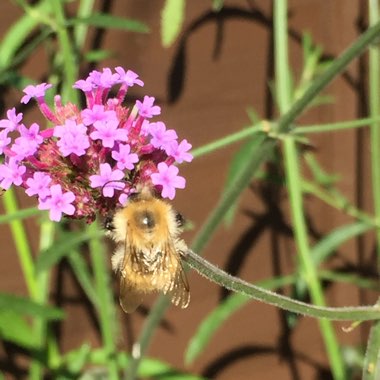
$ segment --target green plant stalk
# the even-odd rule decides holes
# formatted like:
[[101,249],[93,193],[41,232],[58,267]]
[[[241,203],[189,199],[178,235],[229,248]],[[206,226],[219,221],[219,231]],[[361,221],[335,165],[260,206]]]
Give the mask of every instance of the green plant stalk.
[[[75,25],[73,34],[74,36],[75,46],[80,47],[80,49],[84,45],[88,29],[87,25],[83,23],[84,24],[79,24]],[[77,13],[77,17],[80,18],[84,19],[90,16],[93,12],[93,10],[94,0],[81,0],[79,4],[79,5]]]
[[[301,179],[299,168],[297,150],[294,140],[289,135],[284,142],[285,168],[287,183],[290,201],[290,205],[294,229],[295,238],[304,279],[308,286],[312,300],[315,305],[325,307],[325,302],[323,292],[318,276],[311,257],[306,224],[303,207]],[[341,380],[345,380],[345,367],[340,352],[339,345],[333,327],[329,321],[321,319],[319,323],[322,334],[329,359],[334,379]]]
[[[260,141],[259,149],[252,151],[247,154],[247,159],[246,166],[239,172],[234,185],[227,189],[220,199],[217,205],[209,215],[196,237],[192,246],[194,251],[199,252],[204,248],[223,219],[223,217],[230,208],[230,205],[235,202],[243,189],[245,184],[249,183],[255,172],[260,166],[269,156],[276,143],[274,139],[258,134]],[[316,79],[305,92],[302,97],[292,104],[291,108],[280,118],[276,129],[278,133],[286,133],[292,130],[292,124],[319,92],[374,40],[380,33],[380,21],[365,32],[329,66],[329,68]],[[137,342],[140,354],[138,358],[132,358],[130,366],[135,368],[135,372],[131,371],[128,380],[135,380],[140,360],[145,354],[153,334],[169,303],[161,295],[153,307],[149,315],[144,324]],[[361,315],[359,311],[358,318]]]
[[194,158],[202,156],[215,151],[233,143],[237,142],[251,136],[256,133],[263,131],[263,124],[262,122],[255,125],[245,128],[240,131],[216,140],[210,143],[194,149],[191,152]]
[[54,14],[57,22],[56,31],[60,49],[60,53],[63,66],[62,75],[63,73],[63,91],[62,100],[66,102],[69,98],[74,104],[79,104],[79,97],[78,92],[73,89],[72,86],[77,78],[78,69],[77,56],[74,51],[66,26],[66,22],[64,8],[65,1],[59,0],[52,0],[51,3]]
[[186,252],[185,260],[187,264],[201,275],[213,282],[221,286],[256,300],[261,301],[279,308],[311,317],[340,321],[353,321],[376,320],[380,318],[380,306],[377,304],[373,306],[347,307],[327,307],[308,304],[282,295],[252,284],[241,279],[228,274],[192,251],[190,250]]
[[380,228],[380,222],[370,215],[358,209],[345,198],[344,198],[342,194],[334,190],[334,194],[331,194],[333,190],[328,191],[317,185],[307,180],[303,180],[302,185],[303,191],[313,195],[321,200],[325,203],[339,210],[356,219],[375,227]]
[[[49,334],[48,329],[48,321],[41,319],[36,319],[34,322],[35,333],[43,353],[43,348],[46,346],[47,362],[55,362],[59,360],[58,357],[59,357],[57,345],[53,335]],[[43,250],[48,248],[53,243],[55,228],[54,223],[48,220],[44,220],[41,224],[40,231],[40,242],[39,246],[40,252]],[[47,303],[50,272],[48,270],[38,273],[35,277],[37,282],[38,290],[36,301],[42,304]],[[39,379],[43,378],[44,370],[44,360],[41,361],[37,360],[32,360],[30,368],[30,379]],[[52,361],[51,357],[55,357]],[[50,365],[47,366],[51,369]]]
[[376,321],[374,325],[371,328],[366,350],[363,366],[362,375],[362,380],[378,380],[380,377],[380,349],[379,351],[380,343],[380,321]]
[[277,0],[274,4],[273,12],[274,22],[274,44],[275,66],[275,77],[276,99],[281,114],[285,114],[291,105],[292,101],[291,97],[290,74],[288,63],[288,54],[287,21],[287,0]]
[[359,56],[368,46],[378,38],[380,31],[380,22],[378,22],[366,30],[355,42],[333,61],[319,77],[315,79],[304,93],[302,97],[297,100],[283,117],[281,117],[277,125],[277,133],[289,133],[293,128],[293,122],[302,112],[310,102],[314,99],[316,95],[326,87],[332,80],[336,76],[345,69],[348,64],[355,58]]
[[[119,380],[118,369],[116,358],[116,326],[115,322],[116,318],[116,313],[114,304],[113,293],[109,273],[109,269],[106,263],[105,251],[103,243],[97,239],[92,239],[89,243],[90,253],[94,276],[96,293],[98,294],[99,303],[97,310],[99,317],[100,328],[104,346],[108,357],[108,361],[109,379],[114,380]],[[98,229],[98,224],[95,222],[87,227],[89,233],[96,232]]]
[[[296,143],[293,137],[289,136],[284,139],[284,157],[285,173],[288,190],[295,237],[298,254],[301,264],[302,271],[307,285],[310,291],[312,302],[318,306],[325,306],[325,302],[322,288],[317,273],[316,269],[311,258],[305,217],[304,216],[301,179],[298,162],[299,158],[297,152]],[[276,87],[276,95],[281,115],[284,114],[289,108],[291,104],[290,69],[288,65],[288,49],[287,0],[279,0],[274,3],[274,32]],[[329,321],[322,319],[319,323],[334,379],[341,380],[345,380],[345,368],[333,327]]]
[[292,134],[305,134],[330,132],[335,131],[363,127],[367,126],[372,123],[380,121],[380,116],[379,116],[372,118],[372,117],[354,120],[332,123],[328,123],[321,125],[320,124],[316,125],[307,125],[297,126],[292,130]]
[[[380,220],[380,122],[373,122],[370,127],[370,152],[372,181],[372,188],[374,207],[374,213],[376,218]],[[379,92],[380,84],[380,51],[377,44],[369,47],[369,114],[371,118],[378,118],[380,115],[380,96]],[[369,19],[370,25],[374,25],[379,19],[379,7],[378,0],[369,0]],[[377,262],[378,271],[380,274],[380,227],[376,231],[376,240]]]
[[[245,139],[259,132],[263,132],[267,127],[269,132],[276,123],[267,121],[263,121],[254,125],[246,127],[239,131],[231,134],[199,147],[195,148],[191,152],[194,158],[197,158],[208,154],[232,144]],[[303,125],[297,126],[292,130],[292,134],[304,134],[321,133],[363,127],[368,126],[370,123],[380,121],[380,116],[375,118],[368,118],[332,123],[328,123],[321,125]]]
[[[28,238],[22,221],[18,220],[12,220],[10,223],[11,234],[16,247],[16,249],[27,288],[30,295],[33,300],[37,300],[38,296],[38,285],[34,275],[34,264],[33,257]],[[1,196],[6,214],[10,214],[17,213],[19,210],[17,201],[14,189],[10,188]]]

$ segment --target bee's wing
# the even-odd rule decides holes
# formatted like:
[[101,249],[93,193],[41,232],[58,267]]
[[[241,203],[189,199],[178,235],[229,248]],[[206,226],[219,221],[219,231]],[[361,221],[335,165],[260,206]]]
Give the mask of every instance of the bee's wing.
[[182,308],[186,308],[189,304],[190,300],[190,292],[189,285],[187,279],[186,274],[183,268],[181,258],[179,252],[175,249],[174,245],[171,245],[170,249],[168,249],[169,260],[175,261],[173,267],[177,267],[176,271],[171,278],[169,287],[167,292],[171,298],[171,301],[174,305],[179,306]]
[[135,283],[133,282],[133,278],[128,278],[125,276],[124,269],[127,268],[134,268],[138,271],[142,270],[138,268],[140,263],[136,259],[136,253],[134,249],[134,245],[130,242],[127,236],[125,240],[124,251],[124,255],[121,268],[120,269],[120,291],[119,298],[120,304],[122,308],[126,313],[133,313],[142,302],[144,293],[138,290]]
[[120,304],[122,308],[126,313],[130,313],[134,312],[137,308],[143,301],[143,293],[139,292],[136,288],[131,285],[125,277],[121,276],[120,281],[120,293],[119,298]]

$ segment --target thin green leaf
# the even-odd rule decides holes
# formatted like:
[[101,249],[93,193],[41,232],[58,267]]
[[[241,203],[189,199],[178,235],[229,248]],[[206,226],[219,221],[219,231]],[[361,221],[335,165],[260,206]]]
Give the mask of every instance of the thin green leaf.
[[[29,38],[34,28],[38,25],[39,21],[37,18],[33,17],[29,14],[25,14],[15,22],[11,26],[1,41],[0,46],[0,71],[4,71],[10,67],[14,64],[14,58],[17,52],[28,38]],[[36,12],[45,12],[50,6],[49,1],[45,0],[46,1],[42,1],[34,8]]]
[[55,320],[59,320],[64,318],[64,312],[57,308],[46,305],[42,305],[35,302],[27,298],[10,294],[0,293],[0,310],[8,310],[21,315],[30,315],[35,317],[39,317],[45,319]]
[[15,220],[19,220],[23,219],[40,214],[42,212],[35,207],[31,207],[33,208],[22,209],[12,213],[4,215],[0,215],[0,224],[8,223]]
[[0,338],[6,341],[11,342],[29,350],[32,349],[37,349],[38,345],[36,339],[33,328],[31,327],[21,315],[16,312],[9,310],[4,309],[0,309]]
[[113,54],[111,51],[107,50],[94,50],[87,52],[84,56],[85,60],[88,62],[98,62],[109,58],[113,56]]
[[70,254],[71,250],[81,244],[89,240],[94,239],[99,239],[103,237],[102,231],[94,231],[92,232],[74,232],[66,233],[62,234],[61,238],[57,241],[49,248],[41,252],[37,259],[35,266],[37,273],[48,269],[55,264],[65,256]]
[[[327,235],[311,248],[311,257],[316,267],[318,267],[332,255],[337,248],[347,241],[370,230],[374,227],[364,222],[357,222],[345,225],[335,229]],[[307,289],[307,285],[301,275],[298,279],[295,287],[296,291],[295,297],[300,300],[305,298]]]
[[175,40],[180,32],[184,20],[185,8],[185,0],[166,0],[163,8],[161,14],[161,37],[162,43],[164,47],[169,47]]
[[69,256],[68,254],[68,259],[77,279],[81,285],[87,296],[91,301],[94,306],[99,306],[99,299],[97,294],[89,272],[87,264],[83,256],[77,250],[73,250]]
[[[188,344],[185,355],[185,363],[188,365],[192,364],[197,357],[202,353],[208,343],[216,332],[231,315],[241,308],[251,300],[248,297],[240,293],[236,293],[231,295],[227,298],[210,313],[202,322]],[[286,277],[276,278],[262,281],[257,285],[268,289],[276,289],[294,282],[295,278],[294,276],[288,276]]]
[[347,241],[368,231],[375,227],[363,222],[355,222],[350,224],[339,227],[335,229],[318,242],[311,250],[311,255],[315,265],[319,266],[322,263],[340,246]]
[[[256,143],[257,145],[257,139],[251,137],[239,150],[233,157],[230,163],[229,167],[226,181],[225,188],[228,188],[234,183],[236,175],[240,170],[240,168],[244,166],[246,157],[248,152],[253,148]],[[234,218],[237,208],[239,199],[237,199],[230,207],[226,213],[224,217],[224,221],[226,226],[230,226],[233,222]]]
[[145,358],[142,362],[138,373],[141,378],[156,378],[162,380],[173,380],[177,379],[186,380],[206,380],[203,377],[178,371],[168,364],[159,360],[155,359]]
[[95,13],[90,16],[83,18],[71,18],[66,22],[70,25],[85,24],[101,28],[112,29],[117,29],[124,30],[141,33],[147,33],[150,31],[148,26],[140,21],[129,19],[119,17],[108,14],[100,13]]
[[367,347],[364,362],[362,376],[362,380],[376,380],[380,379],[380,321],[377,321],[372,327],[371,329]]
[[214,12],[218,12],[222,9],[224,4],[224,0],[213,0],[212,7],[214,11]]
[[84,343],[77,349],[71,351],[65,355],[64,360],[67,364],[67,369],[72,373],[79,373],[87,362],[90,355],[91,350],[91,346],[87,343]]

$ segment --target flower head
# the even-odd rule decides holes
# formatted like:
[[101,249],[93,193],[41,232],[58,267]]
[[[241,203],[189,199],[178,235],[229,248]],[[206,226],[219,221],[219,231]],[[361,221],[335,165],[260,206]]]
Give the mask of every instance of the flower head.
[[91,181],[90,186],[93,188],[102,187],[102,192],[105,197],[114,197],[114,190],[122,190],[125,186],[120,181],[124,178],[124,173],[118,169],[112,170],[108,163],[100,164],[100,175],[93,175],[89,177],[90,181]]
[[174,199],[175,195],[176,188],[182,189],[185,188],[186,182],[184,177],[178,176],[178,172],[179,172],[178,168],[172,165],[170,166],[163,162],[162,162],[157,165],[158,172],[151,175],[152,182],[154,185],[161,186],[162,189],[161,192],[162,197],[165,198]]
[[16,110],[13,106],[13,108],[7,111],[7,119],[4,119],[0,120],[0,128],[4,128],[7,132],[13,131],[17,128],[23,117],[23,113],[16,114]]
[[117,162],[117,167],[121,170],[125,169],[132,170],[134,167],[134,163],[137,163],[139,160],[138,155],[135,153],[130,153],[130,145],[126,144],[119,144],[119,146],[118,151],[113,150],[112,154],[112,158]]
[[39,98],[43,98],[45,95],[46,90],[52,87],[52,85],[50,84],[43,83],[35,86],[34,85],[30,85],[26,87],[23,91],[25,94],[21,100],[21,103],[27,104],[30,100],[32,97]]
[[89,139],[87,135],[87,128],[82,124],[77,124],[73,119],[67,119],[64,125],[59,125],[54,128],[54,136],[59,137],[57,144],[63,157],[67,157],[71,154],[75,154],[78,156],[83,156],[86,152],[86,150],[90,145]]
[[155,98],[154,97],[144,96],[143,103],[138,100],[136,101],[136,105],[139,111],[139,115],[145,118],[152,118],[152,117],[160,114],[162,109],[158,106],[153,105],[155,100]]
[[62,187],[58,184],[57,184],[50,187],[50,192],[49,196],[39,202],[38,208],[42,210],[49,210],[49,216],[52,221],[60,221],[63,213],[69,215],[73,215],[75,211],[75,207],[71,204],[75,201],[75,195],[71,191],[67,192],[62,192]]
[[47,174],[43,172],[34,172],[33,177],[27,178],[26,183],[27,187],[26,192],[27,195],[32,196],[37,195],[40,199],[44,199],[48,196],[50,195],[50,190],[49,185],[51,182],[51,177]]
[[185,188],[185,179],[178,175],[179,171],[173,163],[190,162],[192,157],[189,151],[191,145],[185,140],[179,142],[175,129],[167,129],[162,121],[150,120],[161,113],[160,107],[154,104],[154,97],[146,96],[129,106],[124,105],[125,96],[129,88],[135,85],[144,85],[135,72],[119,67],[114,69],[106,68],[100,71],[93,70],[86,78],[78,80],[73,87],[83,92],[86,100],[86,106],[82,108],[78,105],[69,102],[64,105],[59,94],[54,96],[54,102],[52,106],[45,101],[45,93],[52,85],[44,83],[25,87],[21,102],[25,104],[35,98],[42,114],[53,126],[42,130],[39,124],[33,123],[29,126],[22,124],[22,114],[16,114],[16,108],[10,109],[0,124],[0,187],[7,190],[11,185],[23,187],[29,196],[38,197],[39,208],[49,211],[50,220],[59,221],[64,216],[76,219],[84,219],[88,222],[92,222],[98,214],[105,216],[111,211],[126,204],[130,195],[144,187],[156,188],[163,198],[173,199],[177,189]]
[[165,150],[168,155],[174,158],[177,163],[181,163],[185,161],[187,162],[191,162],[193,158],[192,154],[189,153],[189,151],[192,147],[192,145],[188,143],[186,139],[184,139],[178,144],[177,140],[172,141],[168,144],[167,145]]

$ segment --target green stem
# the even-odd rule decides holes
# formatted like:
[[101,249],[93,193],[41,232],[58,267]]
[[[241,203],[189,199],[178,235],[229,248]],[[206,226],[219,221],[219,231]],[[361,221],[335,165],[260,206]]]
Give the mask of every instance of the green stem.
[[[302,194],[301,177],[299,170],[298,157],[294,140],[290,136],[284,140],[285,169],[290,200],[291,213],[293,221],[295,238],[304,278],[308,286],[313,303],[318,306],[325,307],[325,301],[322,288],[311,256],[305,217],[304,215]],[[327,352],[330,361],[334,379],[341,380],[345,380],[345,367],[341,356],[338,342],[333,327],[329,321],[320,319],[319,324]]]
[[[35,274],[33,257],[28,238],[22,221],[18,220],[13,220],[9,222],[13,240],[16,246],[16,249],[25,281],[27,286],[28,291],[32,299],[35,300],[38,298],[38,285],[34,275]],[[19,211],[16,197],[14,189],[11,188],[3,194],[2,198],[4,207],[6,214],[13,214]]]
[[[84,45],[87,33],[88,27],[85,23],[81,23],[76,25],[75,24],[73,36],[74,35],[75,46],[81,49]],[[90,16],[93,11],[94,0],[81,0],[78,7],[77,16],[79,18],[85,19],[85,18]]]
[[[106,264],[105,250],[102,242],[98,239],[92,239],[89,244],[91,260],[93,268],[96,292],[99,300],[99,304],[97,310],[99,317],[100,328],[104,346],[107,353],[108,361],[109,379],[114,380],[118,380],[118,368],[116,358],[116,314],[111,283],[108,266]],[[99,229],[96,221],[87,227],[90,233],[95,232]]]
[[[266,137],[259,133],[257,137],[259,142],[258,147],[260,148],[248,152],[244,167],[242,167],[235,179],[235,183],[228,188],[223,194],[217,205],[209,215],[194,241],[192,246],[195,251],[200,252],[205,246],[223,219],[223,217],[237,199],[241,192],[263,162],[268,158],[277,142],[270,138]],[[279,120],[279,125],[277,129],[279,133],[290,131],[294,121],[303,111],[319,92],[374,40],[380,34],[380,22],[379,22],[360,36],[349,48],[330,65],[328,69],[317,78],[304,93]],[[145,354],[153,334],[167,307],[163,298],[161,296],[151,310],[151,312],[144,324],[137,342],[140,354],[138,358],[132,358],[131,364],[136,368],[135,372],[127,380],[135,380],[139,363],[141,359]],[[373,319],[380,318],[376,311],[372,315]],[[356,314],[360,318],[360,312]],[[144,342],[140,339],[144,336]]]
[[67,101],[69,99],[75,104],[79,104],[79,97],[77,91],[71,87],[77,78],[78,66],[77,57],[72,46],[67,28],[66,27],[66,22],[64,8],[65,1],[59,0],[51,0],[52,7],[57,23],[56,31],[58,39],[63,67],[62,73],[63,75],[63,89],[62,94],[63,101]]
[[[372,182],[372,188],[375,218],[380,219],[380,122],[372,122],[370,129],[371,164]],[[369,113],[371,118],[378,118],[380,115],[380,96],[379,92],[380,84],[380,51],[378,45],[372,45],[369,49]],[[370,25],[375,25],[379,18],[379,7],[378,0],[369,0],[369,19]],[[378,272],[380,272],[380,227],[376,231],[376,244],[377,258]]]
[[[58,349],[53,335],[49,333],[47,321],[42,319],[36,319],[34,322],[34,329],[41,348],[46,348],[46,356],[45,360],[33,360],[30,367],[30,379],[39,379],[43,378],[44,372],[44,361],[49,363],[48,368],[53,368],[49,365],[59,360]],[[53,222],[45,220],[41,223],[40,232],[40,241],[39,248],[40,252],[48,248],[52,245],[54,238],[55,226]],[[44,304],[47,302],[49,285],[49,270],[36,274],[36,278],[38,289],[38,293],[36,299],[37,302]]]
[[363,366],[362,376],[362,380],[378,380],[380,377],[380,348],[379,350],[380,344],[380,321],[377,321],[371,328],[369,337],[364,361]]
[[371,123],[380,121],[380,116],[379,116],[372,118],[372,117],[360,119],[341,122],[331,123],[320,125],[309,125],[297,126],[292,130],[292,134],[300,134],[317,133],[321,133],[341,130],[354,128],[358,128],[367,126]]
[[187,264],[201,275],[221,286],[233,291],[243,294],[253,299],[296,313],[315,318],[324,318],[332,320],[349,321],[353,321],[376,320],[380,318],[380,305],[355,307],[336,307],[338,308],[320,306],[304,303],[257,286],[247,282],[239,278],[230,275],[190,250],[186,252],[185,260]]
[[367,224],[373,226],[380,228],[380,221],[374,218],[370,215],[357,208],[346,199],[343,194],[333,189],[329,191],[307,180],[303,180],[302,185],[303,191],[312,194],[316,197],[320,199],[325,203],[345,213],[350,216]]
[[217,150],[223,148],[228,145],[247,138],[258,132],[263,131],[263,126],[264,122],[260,122],[262,123],[245,128],[242,130],[224,137],[216,140],[210,143],[194,149],[191,152],[194,158],[202,156]]
[[274,43],[275,65],[275,82],[277,103],[281,114],[285,114],[291,105],[291,97],[290,74],[288,63],[287,13],[287,0],[277,0],[274,4]]
[[380,33],[380,22],[378,22],[369,28],[348,48],[330,64],[324,72],[312,82],[308,89],[304,92],[303,96],[296,101],[285,115],[280,118],[277,128],[279,133],[286,133],[292,130],[294,121],[303,111],[319,92],[323,90],[339,73],[343,71],[350,62],[361,54],[367,47],[369,45],[377,39]]
[[[304,279],[310,291],[311,298],[314,304],[318,306],[324,307],[325,303],[323,291],[321,284],[317,275],[317,270],[311,257],[306,224],[306,220],[304,215],[302,194],[301,177],[298,164],[299,160],[297,152],[296,143],[293,137],[289,136],[284,139],[284,151],[285,169],[290,202],[290,206],[293,222],[296,245],[301,263],[302,272],[305,278]],[[275,57],[277,100],[281,114],[285,113],[289,108],[291,104],[290,69],[288,65],[288,51],[287,0],[279,0],[274,3]],[[335,380],[345,380],[345,366],[339,350],[339,345],[332,324],[328,321],[323,319],[319,321],[321,333],[323,337],[332,372]]]

